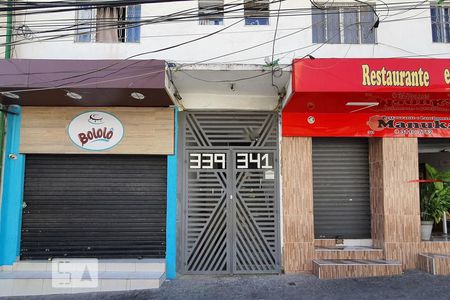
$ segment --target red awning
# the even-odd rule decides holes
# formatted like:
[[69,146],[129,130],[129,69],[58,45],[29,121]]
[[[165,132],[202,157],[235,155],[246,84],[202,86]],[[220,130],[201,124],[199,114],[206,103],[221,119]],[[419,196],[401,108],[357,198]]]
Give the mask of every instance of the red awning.
[[294,61],[292,77],[292,96],[283,111],[283,136],[384,136],[407,137],[450,137],[450,59],[303,59]]

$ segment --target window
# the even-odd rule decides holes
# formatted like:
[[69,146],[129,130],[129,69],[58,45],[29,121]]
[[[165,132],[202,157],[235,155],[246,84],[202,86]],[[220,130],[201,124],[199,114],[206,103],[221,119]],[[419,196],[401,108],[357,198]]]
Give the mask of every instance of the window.
[[245,25],[269,25],[269,17],[270,13],[269,8],[269,0],[245,0],[244,5],[244,9]]
[[199,0],[198,4],[199,8],[199,25],[223,25],[223,20],[224,0]]
[[432,38],[433,42],[440,43],[450,43],[450,22],[449,17],[450,9],[449,7],[432,5],[430,8],[431,18],[432,34]]
[[375,44],[375,30],[374,26],[376,19],[373,9],[369,6],[358,6],[350,5],[332,6],[326,6],[323,8],[312,7],[312,39],[313,43],[348,44]]
[[78,11],[77,20],[77,27],[75,41],[78,42],[96,42],[119,43],[140,42],[140,29],[141,9],[140,5],[131,5],[133,6],[119,7],[88,8]]

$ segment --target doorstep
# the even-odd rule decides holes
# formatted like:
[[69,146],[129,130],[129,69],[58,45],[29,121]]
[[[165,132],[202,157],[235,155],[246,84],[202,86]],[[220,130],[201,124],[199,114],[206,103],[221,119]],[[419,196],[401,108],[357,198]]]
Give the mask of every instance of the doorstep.
[[383,260],[335,259],[318,259],[313,261],[313,273],[321,279],[332,279],[345,278],[364,277],[385,276],[402,275],[402,268],[401,263],[397,261]]
[[331,247],[315,247],[315,259],[353,259],[380,260],[384,259],[384,253],[383,249],[361,246],[335,246]]
[[429,273],[433,275],[450,275],[450,254],[445,254],[423,253],[419,253],[418,257],[418,261],[419,269],[425,272]]
[[98,287],[88,288],[52,287],[52,282],[51,261],[23,261],[15,263],[13,266],[6,266],[0,273],[0,296],[15,296],[59,294],[112,291],[122,291],[159,288],[165,280],[165,260],[157,260],[147,259],[103,260],[99,259],[99,264],[98,281]]

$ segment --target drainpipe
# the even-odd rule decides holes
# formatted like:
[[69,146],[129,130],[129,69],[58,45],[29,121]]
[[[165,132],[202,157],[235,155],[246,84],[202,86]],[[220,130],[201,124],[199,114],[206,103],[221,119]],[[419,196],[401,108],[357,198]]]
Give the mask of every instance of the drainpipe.
[[[8,11],[7,14],[6,34],[5,53],[5,59],[10,59],[11,57],[11,51],[12,31],[12,11]],[[12,0],[8,0],[8,8],[12,8]]]

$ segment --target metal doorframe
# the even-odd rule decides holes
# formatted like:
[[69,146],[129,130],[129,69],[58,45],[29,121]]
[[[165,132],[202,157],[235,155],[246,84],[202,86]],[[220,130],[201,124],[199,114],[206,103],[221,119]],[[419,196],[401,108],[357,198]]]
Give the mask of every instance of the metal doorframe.
[[[187,267],[187,260],[188,258],[187,247],[188,213],[189,204],[188,201],[188,181],[189,179],[187,175],[189,171],[189,165],[187,162],[188,154],[192,152],[201,153],[226,153],[227,157],[231,157],[231,151],[227,149],[228,150],[211,149],[213,150],[205,149],[193,149],[184,151],[183,155],[187,156],[183,168],[183,209],[182,214],[183,218],[182,229],[183,242],[181,251],[182,255],[182,265],[184,274],[211,274],[211,271],[189,271]],[[229,212],[228,206],[230,206],[229,195],[231,194],[232,190],[229,180],[231,173],[230,165],[227,162],[226,169],[223,170],[227,175],[227,186],[225,190],[226,198],[226,206],[225,210],[227,215],[226,217],[227,235],[227,249],[228,255],[232,255],[232,244],[231,239],[232,237],[230,228],[232,224],[230,219],[232,215]],[[228,259],[227,266],[228,271],[220,272],[215,272],[215,274],[231,274],[231,260]]]
[[[279,123],[281,119],[279,113],[271,111],[226,111],[224,113],[232,113],[237,115],[242,114],[262,113],[271,114],[275,116],[274,126],[276,131],[275,147],[263,147],[259,146],[255,147],[230,147],[226,149],[211,146],[208,150],[203,147],[190,147],[188,151],[185,146],[187,121],[186,123],[186,114],[197,113],[204,114],[209,113],[221,115],[224,111],[203,111],[188,111],[180,112],[178,116],[180,125],[179,138],[181,142],[178,143],[178,162],[181,167],[182,173],[177,179],[178,183],[182,188],[178,190],[178,208],[177,231],[183,234],[177,235],[177,250],[179,254],[177,261],[179,268],[181,274],[203,274],[199,272],[188,272],[185,263],[187,258],[186,253],[187,246],[186,242],[187,238],[184,233],[187,231],[187,171],[188,166],[186,153],[193,150],[198,151],[204,150],[210,152],[214,151],[221,152],[229,152],[242,150],[246,151],[261,152],[267,151],[274,152],[274,160],[276,161],[275,184],[275,189],[274,193],[275,197],[276,237],[276,260],[277,270],[268,273],[280,273],[282,269],[282,258],[281,260],[282,249],[281,240],[282,236],[280,220],[281,220],[281,190],[280,186],[281,182],[280,137],[280,128]],[[233,274],[233,269],[227,272],[221,274]],[[231,250],[229,255],[235,255]],[[204,272],[204,274],[211,274],[211,272]]]
[[[273,153],[274,165],[274,199],[275,233],[276,237],[275,242],[275,255],[274,253],[276,269],[271,271],[237,272],[235,269],[234,261],[236,260],[236,247],[235,245],[237,221],[235,210],[237,186],[236,184],[235,175],[239,169],[236,168],[236,163],[233,159],[232,168],[232,191],[234,200],[232,203],[233,210],[231,215],[235,218],[232,224],[233,231],[231,236],[233,245],[232,249],[235,250],[231,253],[232,267],[232,274],[265,274],[263,273],[273,274],[280,273],[282,268],[281,263],[281,240],[280,217],[280,206],[281,202],[280,191],[280,173],[279,148],[275,149],[250,149],[238,147],[232,147],[230,151],[233,154],[242,151],[249,153]],[[240,169],[243,170],[265,170],[263,169]],[[236,157],[232,155],[233,158]]]

